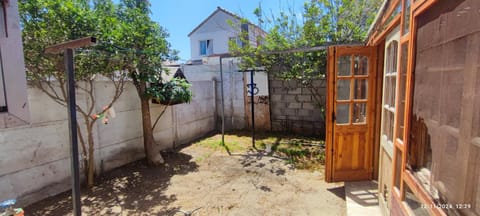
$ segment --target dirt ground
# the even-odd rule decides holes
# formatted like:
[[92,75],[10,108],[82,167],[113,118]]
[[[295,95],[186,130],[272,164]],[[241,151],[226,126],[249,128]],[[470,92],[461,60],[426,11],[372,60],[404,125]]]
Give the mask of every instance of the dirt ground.
[[[285,159],[274,155],[268,156],[262,151],[254,151],[250,150],[228,155],[225,150],[193,144],[177,151],[164,154],[166,163],[158,168],[147,167],[143,161],[138,161],[119,168],[107,173],[97,180],[97,186],[82,191],[82,215],[189,215],[180,212],[186,212],[196,210],[193,215],[336,215],[345,215],[345,194],[343,184],[339,183],[330,184],[324,183],[323,170],[310,171],[297,169]],[[66,192],[39,202],[25,208],[26,215],[71,215],[71,203],[70,192]]]

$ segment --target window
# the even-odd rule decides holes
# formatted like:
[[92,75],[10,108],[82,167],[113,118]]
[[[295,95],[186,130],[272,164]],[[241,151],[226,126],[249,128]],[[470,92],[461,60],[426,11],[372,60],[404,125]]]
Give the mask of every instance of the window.
[[388,143],[393,145],[394,122],[395,108],[395,102],[397,71],[397,61],[398,41],[393,41],[388,44],[386,52],[386,62],[384,78],[383,118],[382,136]]
[[337,92],[336,98],[337,102],[336,111],[336,124],[367,124],[367,106],[368,84],[368,62],[369,60],[367,56],[356,55],[348,56],[339,56],[337,64],[338,69],[337,72]]
[[230,44],[233,43],[237,45],[239,47],[243,47],[243,43],[240,38],[241,37],[229,37],[229,46],[230,48]]
[[204,40],[200,41],[200,54],[201,56],[205,56],[213,54],[213,45],[212,40]]
[[[414,175],[417,185],[423,188],[435,204],[453,204],[453,208],[442,208],[446,215],[480,215],[480,141],[480,72],[478,68],[480,60],[480,55],[478,39],[480,35],[479,31],[464,31],[463,26],[458,24],[470,20],[476,20],[480,19],[478,0],[466,0],[464,5],[470,5],[471,9],[466,12],[463,7],[452,7],[453,1],[440,1],[429,10],[416,18],[418,21],[416,38],[415,65],[412,84],[413,95],[408,134],[408,145],[406,169]],[[435,33],[434,29],[443,21],[443,17],[449,17],[449,21],[442,24],[442,28],[456,34],[455,39],[448,35],[441,35],[432,42],[432,37]],[[456,208],[455,204],[467,204],[463,209]]]

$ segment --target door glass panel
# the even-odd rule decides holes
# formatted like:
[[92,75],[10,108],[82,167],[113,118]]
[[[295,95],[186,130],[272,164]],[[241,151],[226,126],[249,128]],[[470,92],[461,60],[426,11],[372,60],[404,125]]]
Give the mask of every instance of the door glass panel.
[[337,67],[338,68],[337,70],[338,76],[350,76],[351,74],[351,57],[349,56],[341,56],[338,58]]
[[354,103],[353,112],[353,119],[352,117],[353,123],[366,123],[367,111],[367,104],[365,103]]
[[428,208],[425,208],[420,201],[406,183],[404,181],[405,193],[405,202],[414,215],[419,216],[426,216],[430,215],[427,209]]
[[341,79],[337,81],[337,100],[350,100],[350,79]]
[[409,33],[410,16],[410,0],[406,0],[405,3],[404,16],[403,31],[403,35]]
[[336,123],[339,124],[345,124],[349,123],[349,116],[350,104],[337,104],[336,117]]
[[367,79],[355,79],[354,90],[354,99],[367,99],[368,81]]
[[394,182],[394,186],[400,191],[401,176],[402,168],[402,153],[396,146],[395,149],[395,171]]
[[384,115],[382,119],[383,123],[383,134],[388,138],[386,139],[392,142],[393,140],[394,122],[394,114],[388,110],[384,110]]
[[368,57],[366,56],[355,56],[354,59],[354,75],[368,75]]
[[397,128],[397,138],[403,141],[404,123],[405,102],[406,90],[407,66],[408,46],[408,42],[401,45],[400,69],[399,80],[399,98],[397,122],[398,127]]

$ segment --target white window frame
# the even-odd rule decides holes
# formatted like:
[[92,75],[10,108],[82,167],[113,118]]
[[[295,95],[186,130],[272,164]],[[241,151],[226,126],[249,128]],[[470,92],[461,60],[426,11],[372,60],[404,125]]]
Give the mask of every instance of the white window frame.
[[235,42],[239,47],[243,47],[243,43],[240,38],[239,36],[233,36],[235,37],[230,37],[228,38],[228,42],[230,45],[230,41],[235,41]]
[[[213,54],[213,40],[211,39],[207,39],[205,40],[200,40],[199,43],[199,52],[200,56],[207,56]],[[205,43],[206,47],[205,48],[205,53],[202,53],[202,43]]]

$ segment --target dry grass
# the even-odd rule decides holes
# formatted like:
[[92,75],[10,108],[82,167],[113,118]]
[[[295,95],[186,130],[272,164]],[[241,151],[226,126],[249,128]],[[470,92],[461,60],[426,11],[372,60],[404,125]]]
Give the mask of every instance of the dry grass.
[[[224,139],[225,141],[224,146],[221,141],[221,133],[201,140],[193,144],[208,148],[214,151],[226,150],[232,153],[240,153],[248,151],[264,151],[269,147],[271,150],[270,155],[281,157],[287,160],[297,168],[301,169],[318,170],[322,168],[325,162],[325,148],[324,141],[313,137],[303,137],[296,135],[292,135],[276,133],[260,133],[256,134],[256,149],[252,145],[251,132],[247,131],[237,131],[226,133]],[[206,158],[210,157],[212,153],[208,153],[202,156],[197,159],[201,161]]]

